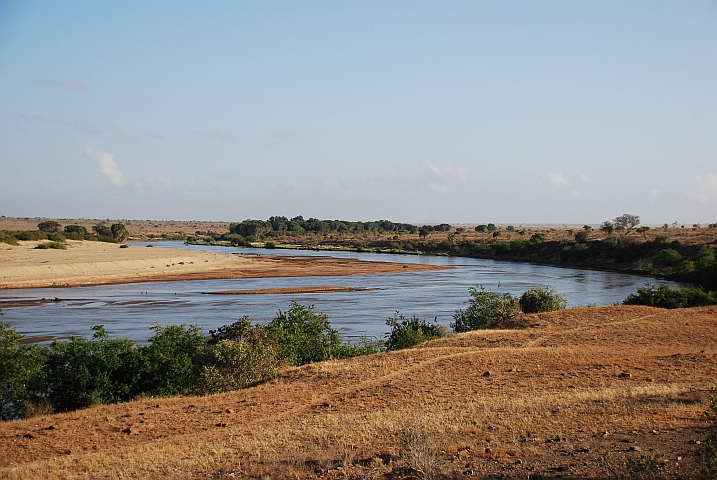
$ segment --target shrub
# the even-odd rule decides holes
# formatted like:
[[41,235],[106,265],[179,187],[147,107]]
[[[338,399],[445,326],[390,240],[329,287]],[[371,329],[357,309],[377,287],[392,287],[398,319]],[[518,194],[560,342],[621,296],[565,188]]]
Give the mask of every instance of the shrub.
[[195,378],[192,360],[197,349],[207,343],[208,337],[202,334],[201,329],[195,325],[175,325],[163,326],[156,322],[151,328],[156,334],[149,339],[149,345],[141,347],[141,383],[139,387],[139,391],[153,395],[174,395],[190,391]]
[[[41,347],[34,345],[22,345],[18,342],[23,338],[9,323],[0,322],[0,420],[10,420],[24,415],[27,404],[31,397],[31,385],[41,379],[45,350]],[[3,312],[0,308],[0,316]]]
[[33,241],[46,240],[48,237],[46,232],[38,231],[24,231],[19,233],[15,236],[19,239],[17,240],[28,241]]
[[67,249],[67,244],[64,243],[60,241],[51,241],[53,242],[48,242],[39,244],[34,248],[38,249]]
[[567,306],[567,300],[564,294],[557,293],[553,288],[538,286],[533,287],[522,294],[519,300],[520,307],[524,313],[539,313],[565,309]]
[[589,256],[589,248],[587,244],[582,243],[578,243],[571,246],[566,246],[562,248],[560,252],[560,256],[561,260],[566,261],[571,260],[576,261],[583,260]]
[[533,243],[538,243],[543,242],[546,238],[546,234],[542,232],[535,232],[530,238],[530,242]]
[[276,248],[276,244],[273,242],[266,242],[265,244],[265,248],[268,249],[274,249]]
[[252,383],[270,378],[276,375],[278,363],[278,353],[275,343],[268,341],[259,341],[255,342],[247,341],[222,340],[217,343],[199,347],[194,357],[194,363],[197,370],[197,381],[193,389],[197,393],[203,394],[224,392],[243,388]]
[[701,270],[706,269],[716,264],[714,247],[707,246],[703,246],[698,254],[697,263],[697,268]]
[[436,319],[432,323],[418,318],[414,316],[410,318],[405,317],[397,311],[394,317],[387,318],[386,325],[391,326],[391,331],[388,335],[385,345],[386,350],[391,351],[408,348],[433,339],[444,337],[448,335],[447,329],[443,325],[438,325]]
[[49,220],[47,221],[43,221],[38,224],[38,230],[44,232],[59,232],[61,229],[61,225],[55,221]]
[[454,322],[450,326],[457,332],[464,332],[472,330],[488,328],[503,318],[512,316],[520,313],[520,307],[518,298],[514,297],[509,293],[498,293],[486,290],[481,284],[476,288],[472,287],[469,289],[471,297],[469,301],[469,307],[463,310],[457,310],[453,316]]
[[678,288],[674,288],[666,284],[662,284],[658,286],[647,283],[644,287],[638,288],[636,294],[630,294],[622,303],[626,305],[643,305],[669,309],[694,307],[712,305],[717,304],[717,293],[704,290],[700,287],[682,286]]
[[672,266],[678,264],[682,260],[682,256],[675,250],[671,248],[660,250],[654,259],[654,263],[658,265],[665,266]]
[[275,319],[265,325],[265,331],[273,335],[276,339],[280,353],[280,358],[293,365],[302,365],[308,363],[327,360],[333,358],[334,350],[342,343],[337,331],[331,327],[327,314],[316,310],[314,306],[304,306],[293,300],[288,311],[283,312],[279,310]]
[[5,243],[9,245],[15,246],[19,246],[19,243],[17,238],[7,232],[0,232],[0,243]]
[[91,340],[76,336],[67,341],[54,341],[50,347],[44,369],[46,381],[44,391],[56,411],[67,411],[97,405],[127,400],[132,397],[135,389],[138,355],[138,351],[135,343],[125,339],[109,338],[102,324],[91,327],[95,332]]
[[87,229],[83,226],[79,225],[69,225],[65,226],[64,231],[67,234],[79,234],[83,236],[88,234],[88,233]]
[[578,243],[585,243],[589,240],[590,231],[585,229],[575,233],[575,241]]

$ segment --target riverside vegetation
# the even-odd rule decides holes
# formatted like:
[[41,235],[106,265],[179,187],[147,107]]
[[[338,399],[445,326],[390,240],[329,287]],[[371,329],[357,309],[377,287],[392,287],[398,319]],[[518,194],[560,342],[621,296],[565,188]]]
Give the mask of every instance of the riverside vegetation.
[[[385,322],[391,329],[384,340],[363,338],[355,343],[345,343],[330,323],[328,315],[311,307],[292,302],[288,310],[278,312],[276,318],[265,324],[256,324],[246,315],[231,325],[224,325],[206,335],[196,325],[153,325],[154,334],[144,346],[126,339],[110,337],[102,324],[93,326],[92,339],[74,336],[67,340],[55,340],[48,346],[21,344],[22,337],[8,323],[0,323],[0,419],[10,419],[50,411],[61,412],[102,404],[121,402],[144,396],[163,396],[183,394],[207,394],[236,390],[273,377],[281,368],[408,348],[427,341],[448,336],[450,331],[444,326],[413,317],[407,318],[398,312]],[[451,327],[457,332],[491,327],[501,320],[522,313],[546,312],[566,308],[566,297],[548,288],[534,287],[516,298],[507,293],[497,294],[480,287],[472,288],[468,309],[456,311]]]
[[717,291],[717,264],[714,246],[717,242],[717,223],[687,228],[666,224],[659,228],[641,227],[638,215],[623,214],[596,227],[586,225],[579,229],[499,227],[491,223],[477,226],[471,230],[446,224],[417,226],[384,220],[372,222],[351,222],[336,220],[272,217],[268,221],[252,220],[229,224],[229,232],[198,231],[187,237],[187,243],[250,247],[346,250],[386,253],[448,255],[560,265],[617,271],[667,279],[693,285],[708,291]]

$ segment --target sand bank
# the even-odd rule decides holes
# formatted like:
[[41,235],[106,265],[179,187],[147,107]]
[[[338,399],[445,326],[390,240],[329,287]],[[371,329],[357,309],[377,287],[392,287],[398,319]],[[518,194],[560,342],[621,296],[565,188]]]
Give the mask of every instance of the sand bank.
[[69,241],[67,250],[36,249],[38,242],[27,241],[18,246],[0,245],[0,289],[98,285],[164,281],[273,277],[308,276],[329,276],[403,272],[444,269],[438,266],[384,262],[372,262],[350,259],[303,257],[278,257],[259,255],[237,255],[203,252],[191,250],[132,246],[125,248],[110,243]]

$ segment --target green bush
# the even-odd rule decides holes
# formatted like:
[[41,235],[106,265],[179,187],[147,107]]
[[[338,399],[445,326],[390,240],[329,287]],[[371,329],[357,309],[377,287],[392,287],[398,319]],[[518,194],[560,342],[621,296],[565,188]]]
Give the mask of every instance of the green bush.
[[246,341],[221,340],[217,343],[200,346],[197,350],[194,357],[194,364],[197,371],[197,379],[193,389],[196,393],[203,394],[225,392],[244,388],[252,383],[270,378],[276,375],[278,367],[278,351],[274,342],[268,341],[260,341],[256,342]]
[[193,363],[193,358],[198,348],[207,343],[208,337],[202,334],[201,329],[195,325],[173,325],[163,326],[156,322],[151,328],[156,334],[149,339],[149,345],[141,347],[141,358],[142,364],[140,392],[161,396],[182,394],[191,390],[195,379],[195,371]]
[[654,258],[654,264],[662,266],[673,266],[678,264],[681,262],[682,258],[681,254],[672,248],[668,248],[660,251]]
[[19,233],[15,236],[19,239],[17,240],[28,241],[33,241],[45,240],[49,237],[46,232],[38,231],[25,231],[21,232],[17,232]]
[[533,243],[540,243],[544,241],[547,237],[546,233],[540,232],[535,232],[530,238],[530,242]]
[[44,232],[59,232],[61,229],[61,225],[55,221],[49,220],[47,221],[43,221],[38,224],[38,230]]
[[[24,410],[32,395],[32,385],[42,380],[42,367],[45,361],[45,349],[35,345],[22,345],[18,342],[24,337],[15,331],[9,323],[0,322],[0,420],[8,420],[23,416]],[[0,316],[3,311],[0,307]]]
[[456,311],[453,316],[454,322],[451,323],[451,327],[458,333],[479,329],[484,329],[490,327],[503,318],[512,316],[520,313],[520,307],[518,298],[514,297],[509,293],[498,293],[486,290],[481,284],[477,288],[471,287],[469,290],[471,296],[468,308]]
[[657,286],[648,283],[643,287],[639,288],[635,294],[630,294],[622,303],[625,305],[643,305],[669,309],[694,307],[712,305],[717,304],[717,292],[713,292],[707,291],[700,287],[682,286],[678,288],[674,288],[666,284],[662,284]]
[[715,259],[715,251],[713,247],[707,246],[703,246],[698,254],[697,261],[697,269],[703,270],[713,266],[717,263]]
[[432,323],[418,318],[414,316],[410,318],[405,317],[397,311],[394,317],[387,318],[386,325],[391,326],[391,331],[388,335],[385,345],[386,350],[392,351],[411,347],[427,341],[448,336],[448,331],[444,326],[438,325],[436,319]]
[[64,231],[67,234],[78,234],[82,236],[83,237],[88,234],[88,233],[87,229],[83,226],[79,225],[69,225],[65,226]]
[[589,256],[589,248],[587,244],[582,243],[578,243],[571,246],[566,246],[562,248],[560,252],[560,256],[561,260],[566,261],[571,260],[576,261],[583,260]]
[[34,248],[38,249],[67,249],[67,244],[60,241],[51,241],[53,242],[48,242],[39,244]]
[[44,391],[56,411],[68,411],[100,404],[113,403],[130,399],[135,391],[135,383],[137,379],[138,351],[135,343],[125,339],[109,338],[102,324],[91,327],[95,332],[93,338],[89,340],[78,336],[73,337],[68,341],[54,341],[49,348],[47,360],[44,366],[45,380]]
[[265,325],[265,330],[276,338],[282,359],[293,365],[302,365],[308,363],[327,360],[335,357],[333,353],[342,343],[337,331],[332,328],[327,314],[316,310],[314,306],[304,306],[293,300],[289,309],[283,313],[280,309],[275,319]]
[[9,245],[15,246],[19,246],[19,243],[17,238],[9,233],[10,232],[6,232],[2,231],[4,232],[0,232],[0,243],[5,243]]
[[519,300],[519,303],[523,313],[539,313],[565,309],[567,306],[567,300],[564,294],[557,293],[553,288],[538,286],[533,287],[522,294]]

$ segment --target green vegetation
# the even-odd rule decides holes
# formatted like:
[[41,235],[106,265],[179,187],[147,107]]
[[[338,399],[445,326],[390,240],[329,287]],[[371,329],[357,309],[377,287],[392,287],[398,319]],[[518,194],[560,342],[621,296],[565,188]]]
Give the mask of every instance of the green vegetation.
[[61,229],[61,225],[55,221],[49,220],[47,221],[43,221],[38,224],[38,230],[44,232],[52,233],[53,232],[59,232]]
[[[9,323],[0,322],[0,419],[5,420],[25,416],[25,410],[31,398],[30,393],[33,385],[41,379],[43,365],[45,361],[45,349],[34,345],[22,345],[18,342],[24,337],[16,333]],[[3,312],[0,308],[0,316]]]
[[453,317],[454,321],[451,325],[455,332],[460,333],[473,330],[489,328],[497,324],[502,319],[512,317],[520,313],[534,313],[554,311],[566,308],[567,300],[565,296],[548,287],[537,286],[526,291],[520,297],[516,297],[507,292],[499,293],[487,290],[481,285],[469,289],[471,297],[468,308],[457,310]]
[[61,241],[51,241],[53,242],[48,242],[39,244],[34,248],[38,249],[67,249],[67,244]]
[[567,299],[565,295],[557,292],[553,289],[549,287],[536,286],[524,292],[519,299],[519,304],[523,313],[529,314],[534,313],[548,312],[552,311],[565,309],[567,306]]
[[144,346],[128,340],[110,337],[102,325],[93,326],[93,338],[74,336],[67,340],[55,340],[49,346],[21,345],[18,341],[23,338],[8,324],[0,322],[0,417],[4,420],[21,417],[32,411],[34,406],[48,402],[55,412],[68,411],[95,405],[127,401],[138,396],[158,396],[214,393],[237,389],[273,377],[281,366],[303,364],[337,358],[345,358],[384,351],[381,342],[362,339],[356,344],[344,343],[336,330],[331,327],[327,315],[311,307],[292,302],[287,312],[279,311],[275,319],[265,325],[253,324],[249,316],[211,331],[206,335],[195,325],[152,325],[154,334]]
[[622,303],[626,305],[643,305],[671,309],[713,305],[717,303],[717,292],[706,291],[700,287],[686,286],[675,288],[667,284],[662,284],[658,286],[647,283],[645,287],[638,288],[637,293],[629,295]]
[[391,327],[391,331],[388,336],[385,345],[386,350],[390,351],[402,349],[411,347],[427,341],[448,336],[449,333],[445,326],[438,325],[436,319],[432,323],[415,317],[407,318],[397,311],[394,317],[389,317],[385,324]]
[[513,316],[520,313],[520,308],[519,299],[506,292],[502,293],[493,292],[485,289],[481,284],[477,288],[471,287],[469,290],[471,296],[468,308],[459,310],[453,315],[454,321],[451,325],[455,332],[460,333],[478,329],[484,329],[493,325],[502,318]]

